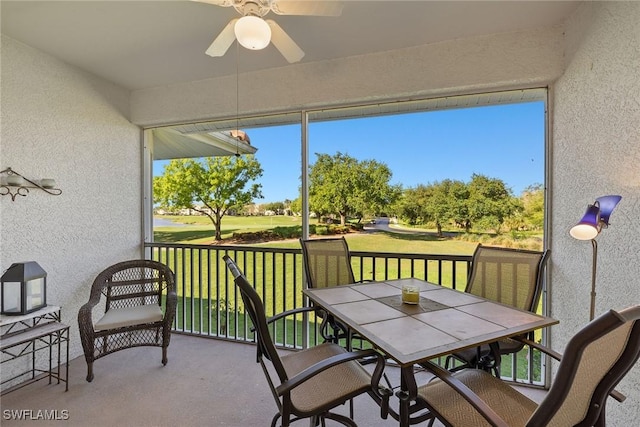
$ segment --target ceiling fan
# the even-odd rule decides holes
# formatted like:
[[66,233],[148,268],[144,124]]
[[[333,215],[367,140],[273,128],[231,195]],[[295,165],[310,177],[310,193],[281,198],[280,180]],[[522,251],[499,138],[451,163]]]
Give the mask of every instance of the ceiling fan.
[[303,51],[277,23],[270,19],[263,19],[270,11],[278,15],[338,16],[342,13],[342,5],[339,1],[287,0],[192,0],[224,7],[233,7],[243,17],[232,19],[217,37],[206,51],[207,55],[214,57],[223,56],[236,38],[243,47],[254,50],[264,49],[270,42],[276,47],[289,63],[299,62],[304,55]]

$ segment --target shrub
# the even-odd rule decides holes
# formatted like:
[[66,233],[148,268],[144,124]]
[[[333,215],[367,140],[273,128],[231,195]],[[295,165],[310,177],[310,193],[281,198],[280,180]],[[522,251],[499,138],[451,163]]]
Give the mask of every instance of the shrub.
[[281,238],[284,239],[300,238],[302,235],[302,230],[301,226],[279,226],[273,229],[272,232]]
[[327,235],[329,234],[329,230],[327,226],[316,226],[315,229],[315,234],[318,235]]

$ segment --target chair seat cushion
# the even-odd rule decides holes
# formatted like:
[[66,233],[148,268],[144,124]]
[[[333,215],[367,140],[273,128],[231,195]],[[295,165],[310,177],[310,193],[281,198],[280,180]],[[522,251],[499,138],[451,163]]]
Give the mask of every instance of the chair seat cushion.
[[115,309],[108,310],[100,320],[94,326],[94,330],[99,331],[108,330],[135,325],[158,322],[163,319],[163,314],[160,306],[153,304],[140,306]]
[[[336,400],[348,401],[348,396],[356,395],[371,387],[371,378],[368,372],[356,360],[337,365],[322,372],[303,383],[291,391],[291,402],[299,413],[309,413],[314,412],[323,407],[329,409],[335,405]],[[346,352],[345,349],[335,344],[325,343],[305,350],[285,355],[281,359],[289,379],[307,368],[332,356]]]
[[[522,427],[526,425],[528,420],[538,406],[535,402],[523,395],[501,380],[484,371],[475,369],[467,369],[454,375],[483,400],[502,418],[506,421],[507,425],[515,427]],[[438,379],[419,387],[418,393],[431,407],[452,425],[457,426],[468,426],[481,427],[490,425],[458,392],[445,383]]]

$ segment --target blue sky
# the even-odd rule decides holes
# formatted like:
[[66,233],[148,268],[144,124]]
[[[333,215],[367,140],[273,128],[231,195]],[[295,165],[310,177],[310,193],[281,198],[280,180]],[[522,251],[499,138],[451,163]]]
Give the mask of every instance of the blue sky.
[[[544,102],[525,103],[461,109],[312,123],[309,129],[309,161],[314,164],[317,153],[334,154],[339,151],[361,160],[372,159],[387,165],[393,173],[391,183],[409,187],[436,182],[448,178],[468,182],[474,173],[502,179],[516,196],[527,186],[544,181]],[[250,136],[252,144],[258,148],[256,156],[265,171],[260,181],[264,198],[255,202],[264,203],[295,199],[300,185],[300,128],[297,124],[267,128],[245,129]],[[161,168],[155,166],[156,173],[161,173]]]

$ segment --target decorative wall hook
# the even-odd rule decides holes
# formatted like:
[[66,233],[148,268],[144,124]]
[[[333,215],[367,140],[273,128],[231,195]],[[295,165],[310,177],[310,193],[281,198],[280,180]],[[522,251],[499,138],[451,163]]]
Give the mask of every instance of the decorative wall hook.
[[13,170],[10,167],[0,171],[0,177],[4,177],[0,185],[0,195],[10,195],[12,200],[15,201],[16,196],[27,196],[30,189],[39,189],[51,195],[59,195],[63,192],[60,188],[55,188],[55,180],[47,178],[45,179],[40,179],[38,183],[25,177],[21,174]]

